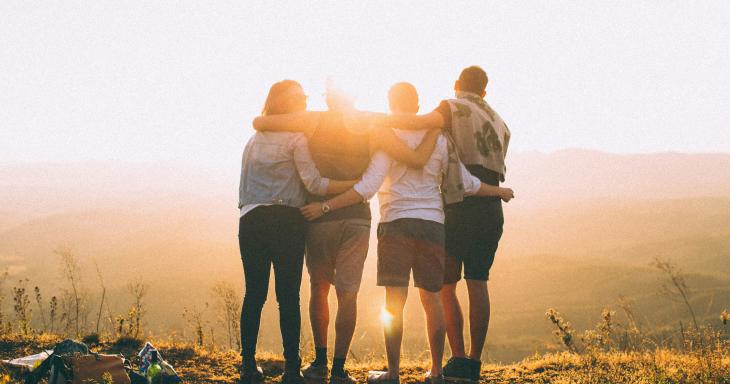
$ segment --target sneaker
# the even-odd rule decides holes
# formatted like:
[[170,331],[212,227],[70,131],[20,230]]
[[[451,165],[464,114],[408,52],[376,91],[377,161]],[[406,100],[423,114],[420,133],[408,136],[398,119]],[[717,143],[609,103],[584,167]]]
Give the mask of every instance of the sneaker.
[[387,378],[388,371],[368,371],[367,384],[400,384],[400,381],[399,377],[395,378]]
[[303,375],[305,379],[316,380],[326,380],[328,375],[328,366],[325,364],[310,364],[302,370]]
[[469,359],[469,362],[471,367],[470,372],[471,370],[471,380],[477,383],[480,381],[481,371],[481,360],[477,360]]
[[303,384],[305,381],[303,376],[302,376],[301,372],[297,371],[285,371],[282,376],[281,383],[284,384]]
[[251,368],[242,368],[239,380],[239,384],[255,384],[263,382],[263,372],[261,367],[255,365],[255,369]]
[[[472,368],[472,360],[464,357],[451,357],[443,368],[443,375],[446,381],[460,383],[462,382],[467,383],[474,382]],[[478,379],[478,373],[477,375],[477,381]]]
[[358,382],[351,376],[350,376],[348,371],[345,369],[342,373],[338,373],[333,371],[330,375],[330,384],[355,384]]
[[424,377],[423,383],[426,384],[445,384],[445,380],[443,374],[436,376],[431,375],[431,371],[427,371]]

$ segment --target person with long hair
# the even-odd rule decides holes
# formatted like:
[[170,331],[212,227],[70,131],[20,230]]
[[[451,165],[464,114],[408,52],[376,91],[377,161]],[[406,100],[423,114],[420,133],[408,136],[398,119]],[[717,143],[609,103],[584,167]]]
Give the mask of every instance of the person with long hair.
[[[243,153],[239,192],[239,244],[245,279],[245,292],[240,320],[242,355],[240,383],[245,384],[260,382],[263,378],[262,370],[256,365],[255,355],[262,309],[267,297],[271,266],[274,270],[276,298],[279,305],[280,325],[285,362],[283,383],[302,383],[300,352],[299,348],[301,321],[299,294],[302,274],[307,223],[298,209],[306,203],[306,192],[321,195],[339,193],[347,190],[354,185],[354,181],[328,179],[321,176],[310,155],[306,138],[303,133],[281,132],[257,132],[249,140]],[[274,84],[271,88],[262,111],[263,116],[299,112],[306,110],[306,97],[300,84],[292,80],[284,80]]]

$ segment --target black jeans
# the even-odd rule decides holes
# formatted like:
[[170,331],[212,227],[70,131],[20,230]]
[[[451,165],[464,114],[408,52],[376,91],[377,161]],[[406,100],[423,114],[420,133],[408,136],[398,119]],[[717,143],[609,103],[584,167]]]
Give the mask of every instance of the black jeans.
[[276,299],[279,305],[280,325],[285,359],[289,361],[299,360],[299,348],[301,321],[299,292],[301,283],[307,223],[297,208],[285,206],[261,206],[247,213],[239,220],[239,243],[245,278],[245,293],[240,321],[242,353],[244,363],[254,361],[262,311],[268,292],[270,270],[272,263],[274,268]]

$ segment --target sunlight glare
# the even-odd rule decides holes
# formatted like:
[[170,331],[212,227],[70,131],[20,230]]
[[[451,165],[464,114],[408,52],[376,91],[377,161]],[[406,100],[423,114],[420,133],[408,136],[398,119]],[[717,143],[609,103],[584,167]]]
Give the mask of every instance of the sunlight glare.
[[380,314],[380,319],[383,325],[387,327],[391,324],[393,317],[393,315],[391,314],[383,307]]

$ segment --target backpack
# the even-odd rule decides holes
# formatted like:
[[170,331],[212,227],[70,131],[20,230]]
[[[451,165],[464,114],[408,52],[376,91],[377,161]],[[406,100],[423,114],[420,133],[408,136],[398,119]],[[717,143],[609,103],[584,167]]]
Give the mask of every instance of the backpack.
[[92,353],[85,355],[77,353],[73,354],[65,354],[51,357],[51,367],[50,371],[49,384],[64,384],[103,383],[130,384],[130,378],[126,371],[124,358],[120,355],[108,355]]

